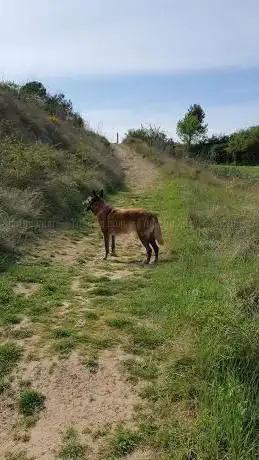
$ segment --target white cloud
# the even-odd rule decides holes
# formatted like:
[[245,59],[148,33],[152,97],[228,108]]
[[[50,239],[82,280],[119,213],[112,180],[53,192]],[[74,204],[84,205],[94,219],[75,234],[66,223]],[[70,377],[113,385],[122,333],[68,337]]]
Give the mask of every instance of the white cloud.
[[[98,131],[112,141],[116,141],[116,132],[119,132],[120,140],[129,129],[134,128],[139,128],[141,124],[146,125],[151,124],[159,126],[176,140],[176,126],[177,122],[182,116],[186,110],[186,107],[181,107],[161,106],[159,110],[151,108],[143,108],[142,110],[126,109],[99,109],[88,111],[85,117],[89,123],[91,128]],[[258,104],[253,103],[243,104],[209,107],[205,108],[206,112],[206,117],[209,127],[209,134],[218,133],[230,133],[236,130],[245,128],[258,123]]]
[[41,2],[33,0],[0,0],[1,18],[0,41],[0,66],[3,78],[12,78],[16,79],[80,76],[105,76],[111,74],[128,74],[154,72],[170,72],[221,67],[234,65],[243,66],[259,64],[259,56],[258,52],[259,36],[258,20],[259,8],[258,0],[195,0],[72,0],[45,0]]

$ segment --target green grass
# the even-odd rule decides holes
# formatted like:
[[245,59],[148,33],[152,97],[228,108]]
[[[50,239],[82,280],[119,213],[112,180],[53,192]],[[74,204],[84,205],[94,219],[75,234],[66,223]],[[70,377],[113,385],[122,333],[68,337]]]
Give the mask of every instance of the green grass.
[[[40,264],[31,265],[11,266],[7,271],[0,275],[0,301],[1,307],[0,322],[0,326],[19,323],[22,319],[24,315],[30,317],[32,321],[49,320],[63,301],[71,296],[69,285],[71,274],[70,269],[55,266],[47,267]],[[24,282],[26,283],[35,282],[40,284],[40,288],[34,294],[29,297],[21,295],[15,295],[14,288],[18,282]]]
[[14,339],[23,339],[31,337],[34,335],[33,331],[28,329],[22,328],[21,329],[17,329],[13,330],[10,331],[9,336]]
[[139,378],[147,380],[152,380],[158,377],[158,370],[157,365],[152,362],[152,360],[141,361],[139,362],[133,359],[129,359],[124,362],[124,365],[127,372],[129,372],[133,379],[135,378]]
[[129,454],[135,450],[139,443],[140,439],[137,433],[130,430],[122,429],[122,428],[117,431],[117,432],[113,440],[112,445],[112,454],[116,456],[121,457],[125,456]]
[[17,345],[14,343],[10,342],[4,344],[0,346],[0,376],[2,376],[6,374],[11,372],[17,363],[20,359],[22,354],[22,348]]
[[86,311],[84,314],[84,315],[86,319],[86,320],[93,321],[97,321],[99,319],[99,315],[96,312],[92,311]]
[[58,328],[54,330],[52,334],[52,337],[56,339],[67,338],[71,337],[73,334],[74,333],[70,330],[62,328]]
[[19,409],[21,413],[25,416],[32,416],[38,413],[45,408],[45,396],[39,392],[31,389],[25,389],[21,394],[19,400]]
[[60,450],[57,457],[60,460],[87,460],[87,450],[86,446],[85,446],[79,442],[78,438],[78,434],[73,428],[69,428],[71,429],[68,429],[63,439],[63,446]]
[[63,339],[57,340],[55,342],[53,348],[56,353],[62,357],[68,357],[72,350],[78,345],[78,341],[76,336],[72,336],[74,337],[64,337]]
[[0,394],[9,387],[9,379],[10,375],[20,360],[22,356],[22,348],[16,344],[12,342],[8,342],[0,346]]
[[110,326],[112,328],[118,329],[122,329],[126,328],[127,329],[132,326],[132,322],[128,320],[124,319],[111,319],[107,321],[108,326]]
[[226,165],[214,165],[213,168],[216,172],[218,172],[227,176],[232,176],[245,177],[249,178],[249,176],[251,176],[257,178],[259,177],[259,166],[246,166]]
[[[163,263],[163,249],[161,249],[161,262],[135,291],[126,289],[131,280],[120,280],[116,298],[105,301],[105,308],[116,310],[118,304],[120,311],[144,323],[127,331],[128,338],[124,346],[126,350],[141,356],[145,363],[130,361],[127,369],[131,376],[153,381],[142,392],[150,403],[156,423],[151,435],[145,432],[145,442],[155,450],[164,452],[169,458],[180,459],[193,455],[202,459],[254,460],[258,452],[257,438],[259,371],[257,355],[259,335],[259,322],[256,293],[259,286],[259,275],[257,258],[259,253],[258,241],[255,237],[259,223],[256,211],[258,204],[258,190],[250,183],[230,187],[228,182],[219,185],[204,174],[202,182],[179,178],[142,199],[142,205],[159,211],[166,242],[168,255]],[[244,290],[240,296],[240,290],[247,285],[253,287],[253,292]],[[245,302],[252,304],[253,314],[244,307]],[[145,423],[154,424],[153,415],[146,417]]]

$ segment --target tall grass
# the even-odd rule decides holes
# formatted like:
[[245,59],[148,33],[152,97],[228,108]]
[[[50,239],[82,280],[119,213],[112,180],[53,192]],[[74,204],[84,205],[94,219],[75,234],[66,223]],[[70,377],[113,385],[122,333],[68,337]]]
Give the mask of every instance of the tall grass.
[[[127,350],[137,354],[159,368],[158,377],[146,386],[143,392],[152,409],[143,419],[140,428],[142,439],[156,450],[157,458],[220,460],[254,460],[258,457],[259,381],[258,347],[259,339],[259,288],[258,265],[259,244],[258,231],[259,218],[256,212],[258,205],[258,186],[248,183],[220,181],[209,172],[201,170],[198,176],[189,164],[189,179],[187,165],[183,177],[178,170],[169,182],[154,193],[141,198],[142,206],[159,212],[167,247],[168,255],[150,275],[144,286],[126,296],[126,280],[124,294],[119,300],[120,311],[130,312],[137,321],[147,325],[143,330],[133,328],[132,339],[127,346]],[[146,339],[155,336],[156,340],[150,346]],[[136,347],[136,336],[140,338]]]

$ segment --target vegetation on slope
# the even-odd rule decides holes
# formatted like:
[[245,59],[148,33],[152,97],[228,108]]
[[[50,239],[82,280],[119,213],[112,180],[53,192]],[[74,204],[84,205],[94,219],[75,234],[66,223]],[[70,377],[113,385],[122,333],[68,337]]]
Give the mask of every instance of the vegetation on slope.
[[18,247],[24,238],[45,227],[53,227],[62,221],[69,221],[78,217],[82,210],[81,205],[82,199],[90,189],[101,185],[110,190],[121,185],[123,178],[122,171],[109,143],[106,139],[86,129],[79,120],[78,114],[74,113],[72,105],[59,95],[50,96],[45,94],[41,84],[40,88],[45,95],[42,100],[37,93],[39,86],[35,94],[31,91],[11,85],[4,84],[0,86],[0,164],[1,168],[0,209],[1,222],[0,231],[0,249],[2,260],[4,253],[8,253]]
[[142,126],[138,129],[130,129],[126,134],[123,140],[123,144],[127,145],[134,149],[138,153],[145,157],[149,158],[156,163],[160,165],[167,161],[169,156],[173,156],[176,153],[174,141],[170,138],[167,135],[163,130],[157,127],[150,126],[146,128]]

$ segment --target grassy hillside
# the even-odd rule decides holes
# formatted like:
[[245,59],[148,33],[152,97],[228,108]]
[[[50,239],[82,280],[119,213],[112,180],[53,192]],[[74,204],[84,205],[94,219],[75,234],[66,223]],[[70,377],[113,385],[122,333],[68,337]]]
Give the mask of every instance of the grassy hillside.
[[0,214],[1,218],[0,235],[0,253],[2,260],[6,254],[16,250],[25,238],[45,227],[54,226],[63,221],[67,222],[79,215],[81,211],[81,201],[91,188],[103,185],[107,189],[111,190],[121,185],[123,181],[123,175],[118,161],[113,154],[111,146],[106,139],[86,129],[77,127],[71,120],[63,120],[56,116],[51,115],[46,111],[41,102],[18,92],[16,89],[3,84],[0,88],[0,156],[1,175],[0,196]]

